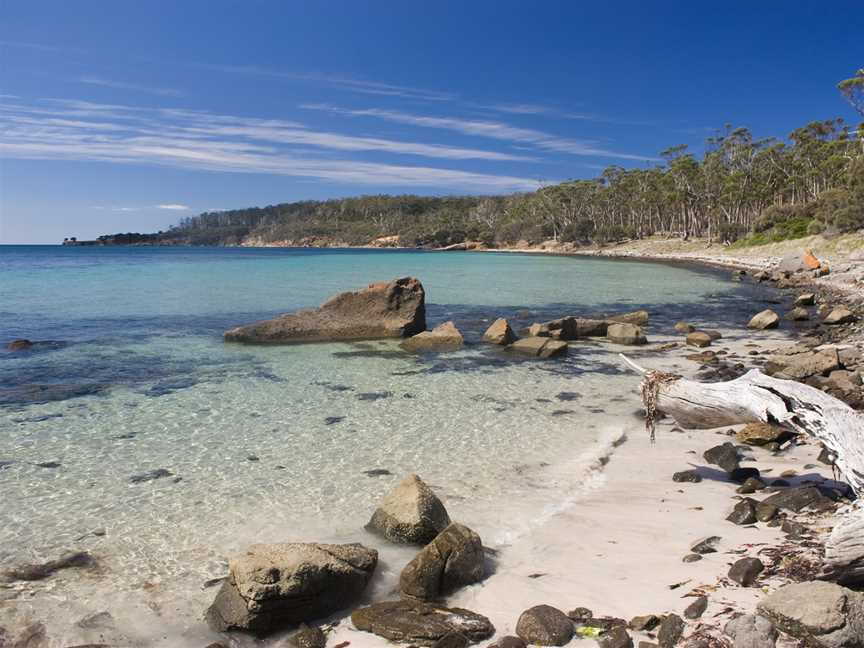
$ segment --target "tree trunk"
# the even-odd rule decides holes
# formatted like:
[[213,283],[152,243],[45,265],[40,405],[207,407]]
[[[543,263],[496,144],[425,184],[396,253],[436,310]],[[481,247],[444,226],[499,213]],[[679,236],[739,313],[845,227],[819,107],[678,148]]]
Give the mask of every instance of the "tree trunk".
[[[835,465],[856,495],[864,494],[864,414],[855,411],[844,403],[810,386],[793,381],[772,378],[755,369],[732,381],[715,383],[700,383],[670,374],[646,370],[622,355],[627,365],[645,375],[640,387],[646,409],[648,429],[653,432],[653,420],[659,410],[675,419],[683,428],[706,429],[758,421],[776,423],[800,433],[805,433],[818,439],[835,458]],[[822,577],[849,584],[864,583],[864,508],[857,502],[838,511],[839,518],[826,542]]]

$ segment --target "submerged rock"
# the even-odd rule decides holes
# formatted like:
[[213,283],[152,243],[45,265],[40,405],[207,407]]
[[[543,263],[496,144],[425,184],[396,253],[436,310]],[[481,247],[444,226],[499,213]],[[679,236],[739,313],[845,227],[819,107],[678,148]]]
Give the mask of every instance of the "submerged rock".
[[366,527],[370,531],[381,533],[384,537],[393,542],[407,544],[427,544],[450,525],[451,521],[444,506],[432,490],[415,474],[411,474],[386,495],[380,506],[376,510]]
[[519,617],[516,628],[516,634],[527,643],[545,646],[562,646],[566,644],[572,639],[575,629],[572,621],[564,612],[548,605],[537,605],[523,612]]
[[33,564],[26,564],[13,567],[2,572],[3,580],[10,581],[35,581],[47,578],[60,570],[70,568],[88,568],[96,565],[96,561],[88,552],[82,551],[65,553],[60,558],[43,563]]
[[770,309],[766,309],[752,317],[747,326],[747,328],[759,330],[770,329],[777,328],[780,322],[780,318],[777,313]]
[[616,323],[610,325],[607,330],[607,339],[614,343],[625,345],[642,345],[648,342],[641,328],[635,324],[625,323]]
[[507,348],[518,353],[525,355],[542,358],[552,358],[567,354],[568,348],[568,344],[565,342],[546,337],[528,337],[519,340],[512,344]]
[[249,343],[285,343],[406,337],[422,332],[425,328],[425,292],[419,280],[410,276],[387,282],[372,284],[358,291],[341,293],[327,301],[320,308],[303,310],[268,320],[234,328],[224,334],[225,341]]
[[155,480],[175,475],[169,469],[159,468],[137,475],[135,475],[129,478],[130,483],[136,484]]
[[483,336],[483,341],[493,344],[505,346],[511,344],[516,341],[517,337],[507,320],[503,318],[499,318],[487,329]]
[[416,353],[452,351],[460,349],[464,342],[463,336],[452,321],[447,321],[436,327],[431,331],[424,331],[407,338],[400,343],[401,348],[407,351]]
[[21,339],[11,340],[6,346],[6,349],[10,351],[18,351],[25,350],[29,349],[33,347],[33,342],[27,339]]
[[429,600],[448,594],[459,587],[479,582],[485,575],[482,541],[478,535],[466,526],[453,522],[433,540],[402,570],[400,577],[400,591],[402,595],[423,600]]
[[229,575],[206,614],[209,625],[216,631],[241,630],[263,635],[282,628],[323,617],[347,606],[363,592],[373,573],[378,561],[378,552],[358,544],[336,545],[309,543],[267,544],[251,545],[243,554],[229,560]]
[[464,636],[471,642],[481,641],[492,636],[495,630],[488,618],[465,609],[437,606],[417,601],[396,601],[376,603],[356,610],[351,615],[352,624],[359,630],[369,632],[395,642],[416,644],[422,646],[431,646],[444,637],[452,633],[458,633]]

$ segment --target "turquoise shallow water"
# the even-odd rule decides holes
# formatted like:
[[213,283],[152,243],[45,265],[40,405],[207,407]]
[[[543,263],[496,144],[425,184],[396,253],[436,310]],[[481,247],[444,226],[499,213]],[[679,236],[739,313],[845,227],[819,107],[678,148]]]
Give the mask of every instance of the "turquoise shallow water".
[[[225,557],[254,541],[321,540],[365,542],[380,547],[384,560],[376,591],[387,592],[407,554],[385,546],[362,530],[377,501],[403,474],[414,470],[437,488],[453,516],[478,529],[486,544],[503,550],[584,488],[593,461],[634,420],[636,379],[622,372],[615,349],[600,343],[578,343],[565,361],[516,361],[504,351],[479,344],[480,334],[496,316],[508,316],[519,326],[565,314],[612,313],[644,307],[652,311],[651,335],[668,333],[676,319],[736,326],[765,295],[720,273],[648,263],[531,255],[332,250],[0,247],[0,340],[22,337],[47,342],[26,353],[0,353],[0,563],[41,560],[73,547],[93,551],[102,566],[99,575],[69,572],[43,583],[25,586],[17,605],[0,607],[0,626],[4,615],[49,616],[59,630],[86,614],[107,609],[134,629],[143,645],[190,645],[207,636],[199,617],[215,591],[201,587],[205,580],[224,575]],[[429,326],[451,318],[466,335],[466,348],[457,353],[419,357],[402,353],[394,341],[273,347],[224,345],[220,334],[230,326],[319,303],[336,292],[407,274],[421,278],[427,291]],[[131,478],[161,468],[171,475],[135,484]],[[393,475],[368,477],[371,469],[389,470]]]

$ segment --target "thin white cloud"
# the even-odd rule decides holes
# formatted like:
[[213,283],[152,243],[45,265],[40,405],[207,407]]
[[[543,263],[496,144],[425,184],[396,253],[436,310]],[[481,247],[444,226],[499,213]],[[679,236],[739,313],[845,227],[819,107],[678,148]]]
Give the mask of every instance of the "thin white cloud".
[[175,89],[149,86],[132,83],[111,80],[98,77],[88,76],[77,78],[78,83],[115,89],[132,91],[162,96],[170,96],[177,97],[183,95],[180,91]]
[[188,206],[183,204],[176,204],[170,203],[168,204],[162,204],[156,205],[157,209],[165,210],[178,211],[184,211],[192,209]]
[[308,147],[330,150],[386,151],[445,157],[457,160],[482,156],[486,159],[501,159],[477,150],[346,136],[300,129],[293,123],[169,109],[162,110],[55,100],[47,108],[0,103],[0,154],[12,158],[81,160],[134,164],[153,164],[189,169],[225,172],[262,173],[357,185],[388,187],[431,187],[447,190],[490,192],[535,189],[538,183],[529,178],[433,167],[328,158],[309,154]]
[[393,110],[377,108],[359,109],[349,109],[323,104],[301,104],[301,108],[328,112],[348,116],[376,118],[403,124],[458,132],[465,135],[488,138],[529,145],[544,150],[580,156],[599,157],[644,161],[654,159],[640,154],[607,150],[590,141],[584,141],[561,137],[537,130],[513,126],[499,121],[420,115]]

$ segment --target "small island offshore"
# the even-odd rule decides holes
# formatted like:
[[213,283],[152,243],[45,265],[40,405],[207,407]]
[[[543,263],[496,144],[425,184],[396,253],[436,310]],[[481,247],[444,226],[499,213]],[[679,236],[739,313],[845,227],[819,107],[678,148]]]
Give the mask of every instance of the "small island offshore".
[[[0,98],[3,207],[0,288],[0,648],[864,648],[864,70],[860,62],[864,15],[855,3],[767,11],[750,3],[664,7],[640,3],[343,3],[101,3],[84,0],[41,9],[10,3],[0,24],[5,93]],[[736,123],[709,130],[726,113]]]

